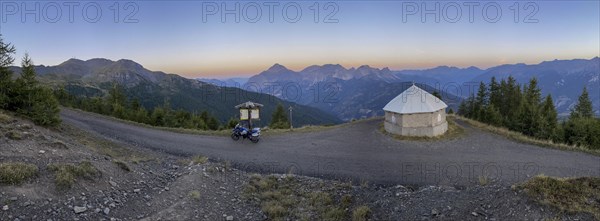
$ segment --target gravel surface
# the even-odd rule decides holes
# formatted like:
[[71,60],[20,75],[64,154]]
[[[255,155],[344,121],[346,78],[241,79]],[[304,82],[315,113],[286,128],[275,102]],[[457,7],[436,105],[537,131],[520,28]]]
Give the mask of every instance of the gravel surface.
[[[478,181],[476,185],[417,185],[391,184],[393,177],[382,179],[386,184],[377,183],[349,170],[338,170],[333,167],[302,176],[289,174],[267,173],[279,169],[268,161],[256,161],[253,168],[269,174],[260,175],[239,169],[223,159],[234,160],[243,156],[234,152],[258,152],[276,157],[291,156],[288,160],[279,163],[301,162],[320,149],[336,149],[332,144],[346,143],[339,133],[351,134],[371,131],[369,137],[378,136],[378,143],[388,142],[395,145],[383,148],[376,145],[363,147],[379,150],[376,155],[355,156],[360,149],[358,137],[352,135],[346,142],[357,139],[355,144],[348,147],[346,153],[338,149],[337,156],[330,153],[321,155],[331,158],[352,157],[382,165],[373,156],[381,156],[381,149],[391,153],[412,148],[436,149],[425,145],[438,145],[443,142],[407,142],[395,140],[376,132],[378,121],[366,121],[318,132],[268,136],[259,144],[234,142],[225,137],[193,136],[135,127],[93,114],[63,111],[67,123],[55,130],[34,126],[31,122],[15,117],[7,122],[0,122],[0,163],[25,163],[37,166],[39,174],[15,185],[0,183],[0,220],[18,221],[27,220],[248,220],[351,220],[359,208],[366,208],[369,212],[363,215],[370,220],[593,220],[592,214],[561,212],[555,208],[535,203],[523,190],[504,183],[490,180]],[[77,164],[88,161],[99,173],[91,177],[77,177],[71,188],[59,188],[57,181],[58,174],[49,168],[51,164]],[[149,146],[120,138],[128,128],[137,133],[144,131],[154,135],[140,138],[152,144],[163,137],[159,134],[169,134],[163,146]],[[279,150],[270,146],[287,138],[310,150],[300,151],[281,142]],[[300,142],[297,137],[316,139],[322,135],[332,136],[330,145],[322,144],[328,140]],[[349,174],[346,179],[320,179],[315,176],[330,176],[331,171]],[[478,136],[486,136],[507,142],[499,137],[475,133],[468,128],[468,135],[461,139],[473,139]],[[189,142],[194,140],[203,144],[198,146],[179,146],[180,141]],[[220,159],[198,157],[195,153],[209,153],[207,149]],[[111,133],[96,131],[104,124],[112,126]],[[577,154],[525,146],[538,151]],[[304,164],[298,163],[296,169],[290,169],[294,173],[300,173]],[[352,161],[335,162],[352,166]],[[222,150],[209,146],[223,144]],[[74,121],[72,116],[78,116],[80,120]],[[350,178],[360,179],[354,183]]]
[[238,169],[268,174],[293,172],[294,174],[340,180],[352,179],[357,181],[366,180],[374,184],[398,184],[418,186],[429,185],[467,186],[478,185],[483,177],[488,183],[511,184],[522,181],[539,174],[563,177],[586,176],[600,176],[600,157],[578,152],[556,150],[518,143],[500,136],[480,131],[458,122],[466,131],[464,136],[455,139],[438,141],[401,141],[382,134],[379,130],[381,119],[361,121],[316,132],[304,132],[270,135],[267,130],[258,145],[245,141],[234,141],[227,137],[183,134],[142,127],[116,121],[104,116],[73,110],[65,109],[60,113],[65,123],[108,139],[143,148],[157,150],[176,155],[187,156],[201,154],[213,159],[229,161]]

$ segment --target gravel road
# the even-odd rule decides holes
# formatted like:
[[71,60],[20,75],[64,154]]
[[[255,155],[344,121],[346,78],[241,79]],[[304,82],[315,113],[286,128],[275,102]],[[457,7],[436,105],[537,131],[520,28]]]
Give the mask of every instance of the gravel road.
[[518,143],[500,136],[481,131],[462,124],[467,134],[457,139],[438,141],[402,141],[394,139],[379,132],[381,119],[362,121],[316,132],[298,132],[275,135],[264,132],[261,140],[257,145],[246,141],[233,141],[229,137],[183,134],[137,126],[116,121],[100,115],[67,109],[63,109],[61,115],[63,122],[107,139],[173,154],[187,156],[201,154],[213,159],[230,161],[235,167],[250,172],[273,173],[285,173],[291,171],[296,174],[331,179],[352,179],[356,181],[367,181],[371,184],[436,185],[478,185],[482,179],[495,183],[510,184],[522,181],[539,174],[564,177],[585,176],[600,176],[600,157],[578,152],[556,150]]

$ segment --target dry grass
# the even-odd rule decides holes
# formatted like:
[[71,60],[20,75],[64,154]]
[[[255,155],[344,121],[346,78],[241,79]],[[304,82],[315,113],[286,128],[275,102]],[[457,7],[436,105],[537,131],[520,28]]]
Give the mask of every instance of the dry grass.
[[371,211],[369,207],[365,205],[361,206],[360,206],[354,209],[352,213],[352,220],[355,221],[367,221],[371,213]]
[[190,191],[188,195],[188,196],[194,200],[199,201],[201,196],[201,193],[197,190],[192,190],[194,191]]
[[0,123],[7,123],[11,121],[12,119],[13,118],[8,115],[2,112],[0,112]]
[[208,162],[208,157],[207,157],[200,155],[196,155],[198,156],[194,156],[191,161],[195,164],[204,164]]
[[518,186],[526,191],[526,193],[536,201],[544,205],[549,205],[557,208],[563,211],[571,213],[577,213],[582,212],[591,214],[598,220],[600,220],[600,178],[594,177],[590,177],[570,178],[566,179],[549,177],[541,175],[534,178]]
[[485,186],[489,184],[489,182],[490,182],[488,177],[486,176],[480,176],[478,177],[479,183],[481,186]]
[[38,173],[38,168],[36,165],[24,163],[0,163],[0,183],[5,184],[14,185],[18,185],[31,178],[36,176]]
[[506,128],[497,127],[483,123],[470,119],[459,116],[452,116],[457,119],[467,123],[472,126],[481,129],[510,139],[518,142],[535,145],[537,146],[546,147],[563,150],[576,151],[582,152],[598,156],[600,156],[600,150],[593,150],[583,147],[574,146],[561,143],[556,143],[550,140],[542,140],[527,136],[519,132],[512,131]]
[[48,165],[48,169],[55,172],[55,182],[56,186],[60,189],[67,189],[71,187],[75,182],[77,178],[92,179],[100,174],[100,173],[91,163],[87,161],[83,161],[77,165],[71,164],[52,164]]
[[385,129],[383,123],[380,126],[380,132],[387,135],[399,140],[422,141],[435,141],[455,139],[464,136],[465,132],[464,128],[459,125],[455,124],[455,118],[449,114],[447,118],[448,126],[448,130],[442,135],[437,136],[433,137],[421,136],[405,136],[388,133]]
[[21,140],[23,139],[23,135],[20,132],[16,131],[9,131],[6,135],[9,139],[16,140]]
[[125,162],[118,160],[113,160],[113,163],[117,165],[120,168],[125,171],[130,172],[131,170],[131,169]]

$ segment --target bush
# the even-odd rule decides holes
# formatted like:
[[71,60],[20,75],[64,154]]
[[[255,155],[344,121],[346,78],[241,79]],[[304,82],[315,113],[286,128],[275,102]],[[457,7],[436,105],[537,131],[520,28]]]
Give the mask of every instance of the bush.
[[0,183],[13,185],[22,183],[26,180],[37,175],[38,173],[38,168],[36,165],[24,163],[2,163],[0,166]]
[[69,188],[75,183],[75,179],[80,177],[88,179],[91,179],[100,174],[100,173],[89,161],[85,161],[78,164],[80,165],[68,164],[52,164],[48,166],[49,170],[55,172],[55,182],[58,188]]
[[35,124],[43,126],[55,126],[61,123],[59,115],[60,110],[58,106],[58,101],[54,97],[50,89],[41,87],[39,87],[34,90],[33,95],[33,100],[34,102],[30,111],[26,112],[25,115],[32,119]]
[[352,215],[352,220],[355,221],[364,221],[368,220],[368,218],[371,212],[370,208],[367,206],[361,206],[354,209]]

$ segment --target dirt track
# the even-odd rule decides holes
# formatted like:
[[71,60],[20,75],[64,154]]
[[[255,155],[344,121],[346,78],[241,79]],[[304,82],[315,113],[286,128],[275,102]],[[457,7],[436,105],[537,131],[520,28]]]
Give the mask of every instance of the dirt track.
[[236,142],[227,137],[182,134],[136,126],[112,120],[106,117],[79,111],[64,109],[60,112],[64,122],[105,138],[138,146],[177,155],[192,155],[201,154],[211,158],[231,161],[235,167],[248,171],[267,173],[284,173],[291,171],[296,174],[333,179],[343,179],[366,180],[370,183],[383,184],[440,185],[479,185],[479,177],[487,177],[490,182],[499,182],[509,184],[521,181],[538,174],[563,177],[584,176],[600,176],[600,157],[582,153],[556,150],[518,143],[499,136],[479,131],[465,125],[466,135],[458,139],[434,142],[412,141],[399,141],[379,133],[380,120],[367,120],[317,132],[293,133],[278,135],[270,135],[266,131],[262,140],[257,144],[253,144],[248,141]]

